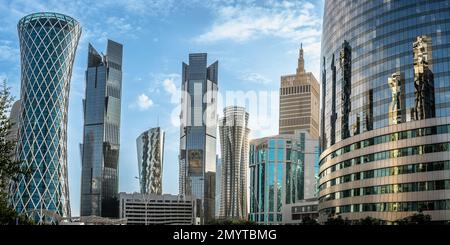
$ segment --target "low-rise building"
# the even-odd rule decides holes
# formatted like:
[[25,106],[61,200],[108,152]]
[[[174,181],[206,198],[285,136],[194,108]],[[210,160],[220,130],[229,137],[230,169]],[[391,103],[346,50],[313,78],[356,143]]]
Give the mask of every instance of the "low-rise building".
[[318,198],[313,198],[311,199],[301,200],[294,203],[284,205],[282,209],[282,218],[283,224],[300,224],[306,219],[317,220],[319,215],[318,210]]
[[194,198],[188,196],[178,195],[172,195],[164,194],[166,195],[145,194],[135,193],[131,194],[125,193],[119,193],[120,203],[120,219],[124,218],[127,219],[127,225],[192,225],[197,223],[195,218],[196,203]]

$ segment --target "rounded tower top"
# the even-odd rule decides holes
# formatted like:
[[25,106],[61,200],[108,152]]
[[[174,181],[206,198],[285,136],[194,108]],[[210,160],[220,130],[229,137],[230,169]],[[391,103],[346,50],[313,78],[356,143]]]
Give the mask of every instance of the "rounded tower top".
[[[67,28],[67,26],[80,28],[80,26],[79,22],[75,19],[67,15],[62,14],[53,12],[36,12],[38,13],[34,13],[27,15],[19,20],[18,27],[20,31],[21,27],[25,26],[29,24],[36,24],[38,20],[39,22],[40,20],[40,25],[46,25],[44,26],[54,27]],[[58,22],[60,23],[64,21],[66,25],[62,26],[57,24]],[[41,21],[44,20],[49,20],[45,22]]]

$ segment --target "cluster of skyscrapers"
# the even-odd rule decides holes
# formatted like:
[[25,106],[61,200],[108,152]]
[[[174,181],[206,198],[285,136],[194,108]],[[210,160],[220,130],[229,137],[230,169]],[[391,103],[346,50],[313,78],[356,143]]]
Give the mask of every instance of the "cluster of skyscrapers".
[[[250,140],[249,116],[244,107],[232,106],[224,108],[224,118],[217,118],[217,95],[219,88],[218,61],[208,66],[207,53],[189,54],[189,64],[182,64],[179,166],[179,196],[163,196],[164,130],[157,126],[144,132],[136,139],[140,187],[140,194],[118,194],[122,73],[122,44],[108,40],[106,55],[101,55],[89,44],[86,77],[86,91],[83,103],[84,126],[83,141],[80,145],[82,166],[80,216],[125,217],[130,213],[137,224],[159,223],[182,224],[206,224],[218,218],[248,220],[263,224],[299,223],[306,215],[322,222],[339,215],[354,221],[368,216],[392,222],[423,210],[435,221],[450,221],[450,2],[442,0],[389,1],[375,0],[352,1],[326,0],[324,11],[320,86],[312,73],[305,71],[304,50],[300,48],[296,74],[281,77],[280,98],[279,135]],[[53,13],[39,13],[29,15],[20,20],[18,27],[21,50],[22,79],[20,101],[15,103],[10,117],[18,123],[11,136],[17,139],[16,155],[31,174],[25,175],[11,185],[10,202],[19,213],[26,213],[38,221],[71,216],[67,178],[67,118],[69,86],[75,54],[81,31],[79,23],[71,17]],[[166,205],[176,211],[177,218],[169,221],[165,212],[149,217],[138,217],[142,209],[159,210],[156,205]],[[220,160],[216,151],[216,141],[220,142]]]

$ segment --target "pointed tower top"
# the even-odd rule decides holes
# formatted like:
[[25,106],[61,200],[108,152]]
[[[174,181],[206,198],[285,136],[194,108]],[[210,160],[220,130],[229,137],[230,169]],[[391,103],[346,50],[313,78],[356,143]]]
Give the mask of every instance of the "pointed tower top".
[[302,45],[302,42],[301,45],[299,54],[298,63],[297,74],[300,74],[305,73],[304,64],[304,53]]

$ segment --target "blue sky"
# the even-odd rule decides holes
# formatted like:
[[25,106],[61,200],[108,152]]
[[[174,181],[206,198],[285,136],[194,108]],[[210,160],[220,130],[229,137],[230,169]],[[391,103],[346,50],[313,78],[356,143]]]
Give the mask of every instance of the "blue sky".
[[[0,78],[7,78],[15,98],[20,97],[20,53],[16,26],[19,19],[28,14],[41,11],[55,11],[72,16],[82,24],[83,32],[77,51],[70,91],[68,137],[68,156],[70,199],[73,217],[79,215],[80,174],[81,170],[79,144],[82,140],[83,124],[81,100],[84,96],[84,73],[86,68],[88,43],[92,43],[98,51],[105,51],[107,38],[124,44],[120,170],[120,184],[119,191],[130,192],[138,191],[138,180],[133,177],[138,175],[135,138],[143,131],[156,125],[159,117],[159,124],[166,132],[166,142],[163,187],[165,193],[178,194],[178,167],[179,127],[175,124],[180,83],[181,62],[187,62],[189,52],[208,52],[209,65],[219,59],[219,92],[234,91],[262,93],[276,92],[271,98],[271,114],[265,117],[264,126],[258,125],[260,121],[250,120],[251,138],[273,135],[278,132],[278,92],[280,76],[295,73],[299,46],[302,41],[306,58],[306,70],[311,71],[319,78],[320,55],[320,39],[323,1],[279,0],[130,0],[123,1],[57,0],[40,1],[36,0],[0,0]],[[234,104],[226,100],[217,110],[222,111],[224,105]]]

